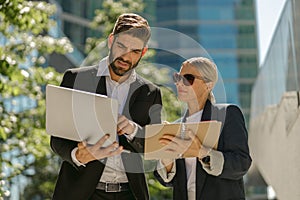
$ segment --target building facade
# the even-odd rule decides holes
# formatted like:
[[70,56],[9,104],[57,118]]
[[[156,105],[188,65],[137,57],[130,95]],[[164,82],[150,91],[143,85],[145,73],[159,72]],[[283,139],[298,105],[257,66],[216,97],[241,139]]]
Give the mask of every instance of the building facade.
[[276,27],[265,59],[260,67],[259,74],[252,91],[252,100],[250,124],[249,141],[254,165],[260,172],[267,184],[273,188],[278,199],[299,199],[300,195],[298,178],[300,175],[299,167],[300,161],[298,150],[300,143],[300,137],[299,133],[300,127],[300,66],[299,62],[300,54],[300,30],[299,26],[300,18],[299,12],[297,12],[300,7],[299,1],[287,0],[282,11]]
[[101,0],[80,0],[75,3],[70,0],[51,0],[56,4],[58,8],[59,12],[58,12],[60,20],[60,27],[66,36],[71,40],[73,45],[82,53],[84,53],[86,38],[99,36],[96,30],[91,29],[90,23],[95,15],[95,10],[101,8],[103,1]]
[[[174,30],[189,37],[200,45],[206,51],[204,54],[197,49],[194,49],[182,42],[177,38],[172,41],[169,35],[165,38],[161,36],[157,38],[159,44],[168,39],[170,44],[167,50],[158,51],[156,59],[157,62],[174,68],[178,70],[182,61],[189,57],[202,55],[211,57],[217,65],[219,70],[220,83],[216,86],[215,91],[217,102],[225,102],[237,104],[241,106],[247,120],[249,119],[251,99],[251,89],[256,77],[258,64],[257,57],[256,22],[254,0],[191,0],[187,1],[181,0],[166,0],[162,1],[156,1],[156,26]],[[178,49],[175,53],[169,49]],[[181,52],[180,55],[176,52]]]

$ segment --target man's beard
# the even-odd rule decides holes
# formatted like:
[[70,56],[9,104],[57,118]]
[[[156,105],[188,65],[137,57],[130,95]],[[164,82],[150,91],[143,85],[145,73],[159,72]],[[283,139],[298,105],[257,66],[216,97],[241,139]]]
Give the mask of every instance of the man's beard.
[[[112,58],[109,58],[110,64],[110,66],[112,70],[115,74],[119,76],[123,76],[129,73],[131,73],[131,70],[135,68],[138,64],[141,58],[141,56],[138,61],[133,65],[132,62],[128,61],[126,61],[121,57],[117,57],[116,59],[112,61]],[[130,67],[126,70],[125,70],[122,68],[118,68],[115,64],[116,61],[121,61],[127,63]]]

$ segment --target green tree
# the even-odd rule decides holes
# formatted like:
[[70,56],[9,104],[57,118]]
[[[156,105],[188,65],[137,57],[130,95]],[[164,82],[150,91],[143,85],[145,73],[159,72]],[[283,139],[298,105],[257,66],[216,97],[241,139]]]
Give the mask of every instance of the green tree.
[[[45,131],[45,96],[44,89],[46,84],[58,84],[62,78],[52,67],[46,67],[46,56],[54,52],[59,53],[71,52],[72,48],[67,38],[55,39],[47,35],[48,29],[56,24],[49,17],[55,13],[55,6],[44,2],[34,2],[22,0],[0,0],[0,93],[0,181],[0,200],[9,195],[11,185],[15,179],[21,175],[28,177],[32,177],[41,171],[46,166],[53,166],[48,162],[53,159],[53,154],[49,147],[49,137]],[[44,181],[45,188],[41,190],[53,190],[53,182]],[[55,170],[54,166],[51,170]]]

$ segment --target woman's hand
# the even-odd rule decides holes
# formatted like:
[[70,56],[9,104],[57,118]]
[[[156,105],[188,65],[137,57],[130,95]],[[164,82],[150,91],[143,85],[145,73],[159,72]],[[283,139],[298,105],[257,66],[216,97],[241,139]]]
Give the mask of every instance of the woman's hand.
[[186,133],[188,137],[187,139],[181,139],[180,137],[169,134],[164,134],[159,140],[160,143],[167,146],[166,152],[167,151],[173,152],[184,157],[197,157],[201,159],[202,158],[206,156],[209,152],[208,148],[205,148],[202,144],[198,137],[196,136],[192,130],[188,129]]

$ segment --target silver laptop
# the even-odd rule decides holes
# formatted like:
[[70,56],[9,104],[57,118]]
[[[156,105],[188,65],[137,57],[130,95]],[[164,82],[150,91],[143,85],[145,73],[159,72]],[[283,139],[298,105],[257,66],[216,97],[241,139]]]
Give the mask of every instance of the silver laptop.
[[103,95],[96,94],[73,89],[66,88],[52,85],[46,85],[46,129],[47,133],[54,136],[77,141],[87,141],[88,144],[94,144],[103,136],[107,133],[110,133],[110,138],[105,142],[103,146],[107,146],[116,140],[118,109],[118,104],[117,100],[109,98]]

